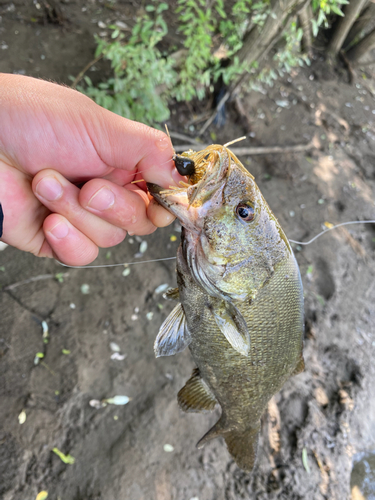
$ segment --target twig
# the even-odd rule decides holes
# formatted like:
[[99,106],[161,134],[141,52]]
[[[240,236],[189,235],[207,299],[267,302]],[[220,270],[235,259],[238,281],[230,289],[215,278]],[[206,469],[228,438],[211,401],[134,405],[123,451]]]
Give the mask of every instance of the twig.
[[[303,152],[318,147],[317,143],[313,140],[306,144],[300,144],[289,146],[250,147],[229,148],[233,153],[238,156],[245,155],[252,155],[275,154],[281,154],[293,152]],[[197,144],[188,144],[184,145],[179,145],[174,148],[178,152],[185,151],[196,148]],[[210,144],[199,144],[200,150],[206,149]]]
[[195,139],[183,134],[171,131],[170,130],[169,135],[173,138],[178,139],[186,141],[190,141],[199,144],[199,142]]
[[224,104],[230,99],[233,94],[235,94],[245,80],[249,77],[249,73],[243,73],[238,79],[227,91],[217,105],[215,111],[211,116],[205,123],[198,133],[198,136],[202,135],[211,124],[214,120],[216,116],[221,109]]
[[205,120],[207,120],[208,117],[211,116],[211,112],[209,111],[204,111],[204,112],[194,117],[190,120],[187,122],[187,126],[191,126],[190,125],[199,123]]
[[40,364],[45,368],[54,376],[56,376],[56,373],[43,361],[41,361]]
[[83,77],[90,67],[94,65],[97,62],[103,57],[103,54],[102,54],[98,56],[86,65],[77,76],[71,86],[71,88],[75,89],[77,84],[80,82]]
[[[14,283],[3,288],[7,291],[12,290],[22,285],[28,284],[28,283],[42,280],[51,279],[56,277],[56,274],[43,274],[45,275],[40,275],[27,279]],[[61,277],[63,278],[68,276],[70,274],[68,273],[61,273]]]
[[220,110],[221,108],[231,96],[232,92],[228,90],[223,97],[219,102],[214,112],[199,131],[198,134],[199,136],[202,135],[211,124],[214,120],[217,114]]

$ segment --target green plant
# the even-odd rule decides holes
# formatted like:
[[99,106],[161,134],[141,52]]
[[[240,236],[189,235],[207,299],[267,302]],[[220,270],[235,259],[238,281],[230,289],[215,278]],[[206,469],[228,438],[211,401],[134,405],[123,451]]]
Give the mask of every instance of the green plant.
[[341,16],[345,16],[344,15],[340,7],[349,3],[349,0],[312,0],[312,7],[315,18],[311,19],[313,34],[316,37],[318,33],[321,25],[328,29],[329,25],[327,16],[334,14]]
[[[249,85],[252,89],[262,84],[272,85],[279,76],[290,72],[292,67],[310,63],[307,56],[300,53],[300,42],[303,34],[294,17],[284,26],[283,41],[273,59],[273,64],[260,68],[258,62],[246,63],[239,58],[237,53],[243,47],[245,35],[253,29],[261,29],[269,15],[273,15],[269,0],[262,0],[255,3],[250,0],[236,0],[229,9],[222,0],[178,0],[175,12],[178,23],[178,32],[181,36],[181,49],[174,53],[170,49],[162,53],[159,45],[167,46],[166,36],[168,28],[163,16],[169,6],[164,2],[153,0],[138,17],[130,35],[126,36],[115,26],[110,26],[112,32],[110,40],[97,39],[96,57],[103,57],[110,62],[113,73],[111,78],[95,87],[89,77],[83,77],[87,87],[78,88],[104,107],[128,118],[154,125],[169,118],[168,102],[172,99],[189,101],[195,98],[202,99],[220,78],[227,86],[238,80],[240,76],[247,73],[251,76]],[[317,25],[326,22],[326,16],[348,0],[313,0]],[[224,58],[231,64],[222,64]]]
[[104,40],[97,37],[97,44],[96,57],[101,56],[110,61],[114,76],[108,80],[95,87],[86,75],[85,80],[88,88],[77,88],[92,98],[100,105],[116,113],[134,120],[141,121],[151,124],[168,119],[169,115],[168,102],[170,91],[176,78],[176,73],[173,68],[174,62],[171,58],[162,54],[157,46],[167,32],[167,27],[161,12],[169,8],[166,3],[160,3],[156,6],[148,5],[145,12],[139,16],[128,41],[124,41],[124,36],[116,26],[109,26],[112,30],[111,41]]

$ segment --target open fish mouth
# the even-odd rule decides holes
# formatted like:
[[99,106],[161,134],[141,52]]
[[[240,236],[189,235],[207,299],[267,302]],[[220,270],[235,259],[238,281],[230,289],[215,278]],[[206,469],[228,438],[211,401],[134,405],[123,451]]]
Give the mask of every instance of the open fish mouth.
[[222,192],[225,186],[230,168],[231,162],[236,160],[235,156],[225,146],[213,145],[199,152],[188,152],[190,158],[194,161],[195,167],[195,171],[189,178],[187,183],[181,182],[179,187],[171,187],[168,189],[163,188],[155,184],[148,183],[147,186],[150,193],[160,204],[178,218],[183,226],[189,231],[196,232],[199,228],[199,223],[208,212],[213,205],[221,200],[222,196]]

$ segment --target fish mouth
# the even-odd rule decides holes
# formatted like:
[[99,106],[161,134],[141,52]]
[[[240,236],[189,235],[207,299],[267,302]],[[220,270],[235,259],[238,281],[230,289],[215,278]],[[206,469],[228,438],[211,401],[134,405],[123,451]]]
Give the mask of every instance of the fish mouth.
[[187,189],[166,189],[156,184],[151,183],[147,183],[147,188],[149,192],[158,203],[166,209],[173,215],[178,218],[182,225],[188,230],[193,232],[197,232],[197,228],[196,224],[199,216],[197,209],[190,206],[187,191]]
[[205,150],[193,154],[192,156],[199,170],[199,175],[194,175],[190,180],[190,184],[181,183],[182,187],[171,187],[168,189],[163,188],[157,184],[147,183],[147,188],[150,193],[156,200],[161,205],[176,217],[187,230],[196,233],[201,231],[204,217],[208,215],[213,206],[217,206],[222,203],[223,190],[227,180],[231,159],[229,150],[222,146],[213,145]]

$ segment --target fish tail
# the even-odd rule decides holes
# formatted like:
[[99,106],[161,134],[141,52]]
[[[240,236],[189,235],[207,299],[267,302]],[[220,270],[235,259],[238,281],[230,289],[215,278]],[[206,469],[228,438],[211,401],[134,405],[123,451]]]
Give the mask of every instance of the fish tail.
[[224,434],[224,438],[228,448],[229,453],[231,454],[239,468],[249,472],[253,469],[256,458],[258,445],[259,431],[260,427],[258,426],[244,430],[234,429]]
[[250,472],[253,468],[256,458],[260,426],[259,422],[255,427],[250,427],[244,430],[236,428],[230,429],[226,428],[223,420],[221,417],[218,422],[207,432],[197,444],[197,448],[201,448],[209,441],[220,436],[224,437],[228,450],[234,459],[237,465],[242,469]]

